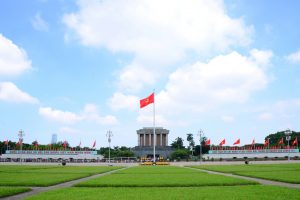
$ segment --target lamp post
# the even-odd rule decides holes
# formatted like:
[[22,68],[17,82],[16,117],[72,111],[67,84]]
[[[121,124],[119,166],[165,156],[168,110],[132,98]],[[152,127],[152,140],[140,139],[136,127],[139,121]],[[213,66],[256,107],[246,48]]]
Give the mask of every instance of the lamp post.
[[111,130],[108,130],[106,136],[108,137],[109,149],[109,165],[110,163],[110,150],[111,146],[110,148],[111,138],[113,135]]
[[25,135],[23,130],[20,130],[18,134],[20,147],[20,153],[21,151],[20,157],[20,161],[22,165],[22,148],[23,138]]
[[202,135],[204,135],[203,131],[201,128],[198,132],[198,133],[200,144],[199,148],[200,146],[200,152],[199,156],[200,162],[201,164],[202,156],[202,147],[201,143]]
[[292,132],[291,133],[290,129],[288,129],[285,131],[286,139],[288,142],[288,162],[290,159],[290,150],[289,141],[291,140],[291,136]]

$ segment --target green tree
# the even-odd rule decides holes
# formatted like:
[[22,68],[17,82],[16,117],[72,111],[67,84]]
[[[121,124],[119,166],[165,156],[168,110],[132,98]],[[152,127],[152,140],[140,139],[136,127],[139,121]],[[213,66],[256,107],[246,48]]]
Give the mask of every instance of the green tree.
[[177,137],[171,144],[172,147],[176,149],[184,149],[183,143],[183,139],[179,137]]
[[189,143],[188,149],[190,150],[190,151],[194,149],[195,143],[193,136],[193,134],[192,133],[188,133],[187,136],[187,140]]
[[[120,147],[119,146],[115,146],[115,147],[110,149],[110,154],[111,158],[120,157],[133,157],[134,155],[134,154],[131,150],[130,148],[124,146]],[[110,157],[109,156],[109,148],[107,147],[101,147],[97,152],[97,153],[102,155],[106,158]]]
[[[207,154],[210,149],[210,145],[206,145],[207,138],[205,137],[201,137],[201,148],[202,152],[201,153],[203,154]],[[195,148],[195,150],[194,155],[198,156],[200,155],[200,145],[196,145]]]
[[171,159],[176,160],[174,159],[179,160],[184,159],[188,159],[189,155],[189,151],[186,149],[178,149],[174,151],[171,155]]
[[[269,134],[269,135],[265,137],[265,141],[268,137],[270,140],[269,140],[270,142],[270,146],[275,146],[279,145],[279,141],[280,141],[282,137],[283,139],[284,143],[283,145],[287,146],[288,142],[286,139],[285,130],[283,131],[279,131],[275,133],[271,134]],[[289,144],[291,145],[293,141],[294,141],[297,136],[298,138],[298,142],[300,138],[300,132],[292,131],[291,132],[291,139]]]

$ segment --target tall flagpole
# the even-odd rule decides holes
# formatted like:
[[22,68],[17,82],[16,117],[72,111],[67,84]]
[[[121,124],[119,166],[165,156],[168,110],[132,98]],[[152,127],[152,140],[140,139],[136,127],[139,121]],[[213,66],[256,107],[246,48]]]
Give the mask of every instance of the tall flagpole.
[[156,162],[156,156],[155,149],[156,141],[155,126],[155,88],[153,91],[154,96],[153,109],[153,131],[154,135],[153,150],[153,158],[154,156],[153,161]]

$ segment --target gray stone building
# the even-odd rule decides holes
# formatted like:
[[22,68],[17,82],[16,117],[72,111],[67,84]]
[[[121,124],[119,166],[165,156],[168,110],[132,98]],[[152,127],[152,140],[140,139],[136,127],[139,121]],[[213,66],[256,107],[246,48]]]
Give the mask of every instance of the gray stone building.
[[[153,127],[144,127],[143,129],[137,130],[137,132],[138,146],[134,147],[132,150],[138,158],[139,157],[144,157],[153,158],[153,148],[154,140]],[[165,129],[161,127],[156,127],[155,130],[156,139],[155,143],[156,151],[155,153],[157,158],[158,157],[168,158],[173,151],[171,147],[169,146],[168,145],[168,140],[169,130]]]

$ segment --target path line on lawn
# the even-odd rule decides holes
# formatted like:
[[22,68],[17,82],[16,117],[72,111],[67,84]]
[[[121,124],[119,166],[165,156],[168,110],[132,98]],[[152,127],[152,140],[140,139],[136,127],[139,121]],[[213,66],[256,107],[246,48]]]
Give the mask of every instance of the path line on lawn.
[[212,171],[204,169],[195,168],[189,167],[184,167],[187,168],[197,170],[204,172],[206,172],[210,174],[214,174],[227,176],[230,177],[238,178],[246,180],[254,181],[259,183],[263,185],[268,185],[279,186],[291,188],[295,188],[299,189],[300,188],[300,184],[293,184],[284,182],[274,181],[258,178],[249,177],[247,176],[243,176],[227,173]]
[[[113,173],[117,171],[123,170],[129,167],[125,167],[123,168],[114,170],[107,172],[86,177],[70,181],[46,187],[28,187],[26,188],[31,188],[31,191],[22,193],[12,196],[1,198],[1,200],[16,200],[23,199],[30,196],[35,195],[39,193],[43,192],[60,188],[63,188],[70,187],[80,182],[85,181],[107,175]],[[26,187],[25,185],[24,187]]]

